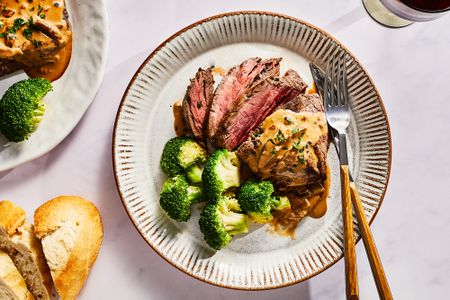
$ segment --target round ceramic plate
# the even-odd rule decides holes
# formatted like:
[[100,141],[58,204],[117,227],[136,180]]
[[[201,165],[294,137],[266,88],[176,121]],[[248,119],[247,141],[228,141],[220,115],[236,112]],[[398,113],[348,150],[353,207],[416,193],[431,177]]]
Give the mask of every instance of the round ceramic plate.
[[[66,0],[66,2],[73,33],[73,47],[71,61],[63,76],[53,84],[55,89],[44,98],[47,105],[47,111],[37,130],[31,136],[28,140],[20,143],[9,143],[0,133],[0,171],[6,170],[45,154],[61,142],[72,130],[78,123],[92,102],[97,92],[104,74],[108,41],[108,31],[106,7],[103,0]],[[0,89],[1,95],[13,83],[27,77],[23,72],[6,78],[1,78]]]
[[212,251],[205,243],[198,226],[199,208],[193,207],[193,217],[187,223],[177,223],[168,218],[159,206],[159,193],[165,178],[160,169],[159,162],[164,144],[175,135],[173,127],[172,102],[183,98],[187,85],[199,67],[218,66],[226,69],[250,57],[282,57],[281,69],[294,68],[310,85],[313,80],[307,64],[311,61],[323,68],[329,58],[337,51],[346,51],[351,59],[348,74],[350,88],[352,117],[349,133],[350,166],[358,187],[367,217],[372,220],[380,205],[386,190],[390,171],[391,149],[388,120],[379,95],[372,81],[355,57],[327,33],[307,23],[290,17],[264,12],[237,12],[212,17],[198,22],[182,30],[167,40],[152,53],[135,74],[124,96],[117,115],[113,145],[113,157],[117,185],[124,205],[131,219],[143,237],[154,250],[174,266],[198,279],[220,286],[241,289],[267,289],[289,285],[309,278],[326,269],[341,258],[343,253],[343,233],[340,196],[339,166],[334,147],[330,147],[328,160],[331,167],[331,187],[327,213],[320,219],[306,218],[298,226],[294,239],[271,233],[269,226],[255,227],[246,235],[236,236],[228,247],[218,252]]

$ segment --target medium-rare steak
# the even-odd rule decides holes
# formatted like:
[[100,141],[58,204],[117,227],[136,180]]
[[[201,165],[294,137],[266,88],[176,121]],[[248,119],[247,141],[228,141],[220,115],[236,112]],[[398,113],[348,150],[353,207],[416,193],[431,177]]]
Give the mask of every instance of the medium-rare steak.
[[328,130],[321,98],[316,94],[301,94],[285,104],[264,120],[260,126],[250,134],[249,138],[241,144],[237,151],[238,156],[249,165],[253,172],[263,179],[269,179],[277,186],[278,190],[283,191],[298,189],[314,183],[322,182],[326,177],[327,170]]
[[71,40],[71,32],[64,1],[45,0],[33,1],[1,0],[2,8],[0,16],[0,76],[2,76],[24,68],[36,67],[55,63],[56,56]]
[[195,77],[190,80],[190,84],[187,89],[182,105],[182,111],[185,122],[191,130],[195,138],[200,141],[205,141],[205,131],[208,114],[213,95],[213,91],[214,79],[210,68],[205,70],[200,68],[196,74]]
[[254,129],[269,115],[280,105],[291,100],[306,89],[306,84],[294,70],[288,70],[282,78],[276,77],[272,77],[265,80],[260,84],[247,89],[233,107],[227,114],[221,124],[213,142],[215,146],[233,150],[247,138],[250,131]]
[[236,103],[246,91],[253,86],[257,85],[262,82],[267,78],[274,77],[279,75],[279,64],[282,58],[276,58],[264,60],[260,58],[249,58],[239,65],[231,68],[221,81],[214,94],[209,114],[207,133],[208,139],[213,140],[219,128],[220,123],[222,122],[226,114],[234,107]]

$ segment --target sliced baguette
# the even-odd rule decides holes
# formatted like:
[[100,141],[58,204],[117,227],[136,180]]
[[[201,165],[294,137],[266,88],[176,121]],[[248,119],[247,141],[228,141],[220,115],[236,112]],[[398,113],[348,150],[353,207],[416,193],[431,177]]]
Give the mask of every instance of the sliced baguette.
[[100,248],[103,236],[103,228],[100,215],[96,207],[88,201],[80,197],[72,196],[60,196],[45,203],[36,210],[34,215],[35,231],[36,236],[41,240],[44,252],[57,292],[62,300],[68,300],[75,299],[81,290],[96,259]]
[[50,272],[45,260],[41,245],[39,241],[34,234],[33,226],[26,221],[26,214],[23,209],[11,202],[6,200],[0,202],[0,249],[7,253],[24,279],[28,288],[36,299],[49,300],[52,286]]
[[0,250],[0,299],[5,300],[33,300],[34,298],[31,293],[27,288],[26,284],[22,276],[17,269],[14,264],[10,257],[4,252]]

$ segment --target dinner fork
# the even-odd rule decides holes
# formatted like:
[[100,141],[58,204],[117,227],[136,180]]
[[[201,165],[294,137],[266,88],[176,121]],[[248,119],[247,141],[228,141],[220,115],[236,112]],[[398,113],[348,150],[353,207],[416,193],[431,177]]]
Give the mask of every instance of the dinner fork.
[[346,130],[349,125],[350,119],[346,64],[346,54],[342,50],[341,54],[335,55],[327,64],[323,94],[324,98],[324,105],[327,121],[333,132],[333,140],[339,151],[342,197],[342,204],[344,231],[344,245],[347,299],[359,299],[356,262],[355,245],[353,231],[353,221],[352,208],[351,204],[353,204],[366,251],[380,298],[388,300],[393,299],[392,296],[370,228],[365,216],[356,186],[350,174],[348,165],[347,142]]

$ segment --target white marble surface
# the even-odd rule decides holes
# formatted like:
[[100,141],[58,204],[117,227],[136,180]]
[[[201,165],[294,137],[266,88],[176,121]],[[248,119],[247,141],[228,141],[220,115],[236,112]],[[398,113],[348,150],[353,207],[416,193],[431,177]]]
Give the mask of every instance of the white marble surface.
[[[413,25],[403,29],[393,30],[381,27],[368,17],[358,0],[290,1],[249,0],[245,1],[144,1],[108,0],[110,20],[110,50],[105,78],[93,105],[71,135],[57,148],[37,160],[0,174],[0,197],[18,202],[26,208],[30,215],[39,204],[59,194],[77,194],[92,200],[99,208],[104,219],[105,237],[100,254],[80,299],[259,299],[344,299],[344,268],[342,260],[325,272],[306,282],[282,289],[260,292],[242,292],[210,286],[180,272],[161,259],[142,239],[129,220],[119,199],[114,182],[111,159],[111,139],[115,114],[122,95],[130,79],[139,65],[156,46],[176,31],[197,20],[214,14],[242,9],[275,11],[301,18],[327,30],[347,46],[361,61],[373,78],[383,98],[390,119],[393,141],[393,156],[392,175],[384,203],[372,227],[395,299],[447,299],[450,287],[450,244],[448,231],[450,227],[450,162],[448,133],[450,129],[450,15],[433,22]],[[361,299],[377,299],[377,294],[361,242],[357,245]]]

